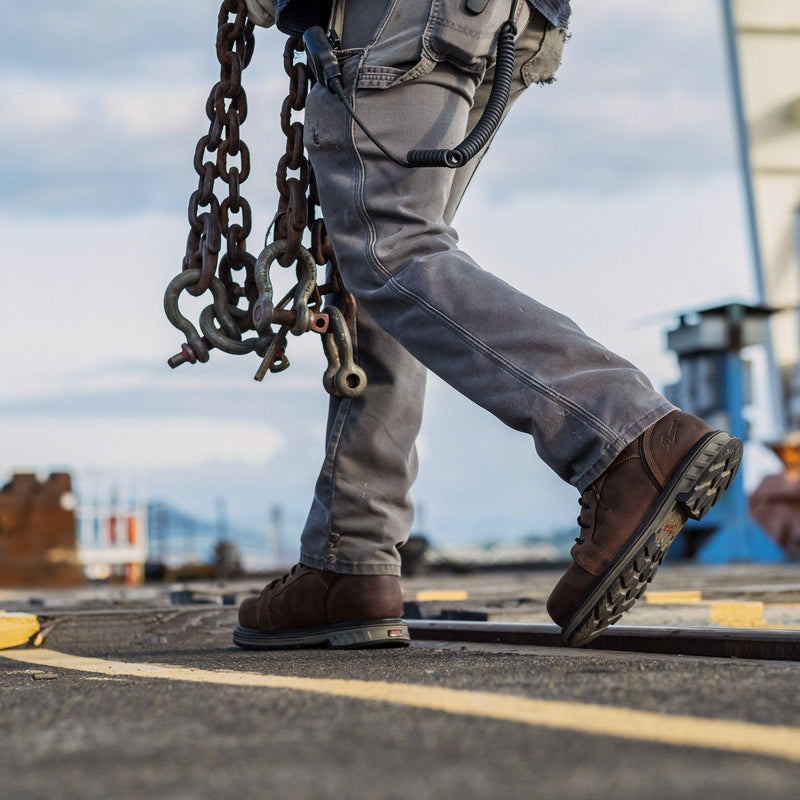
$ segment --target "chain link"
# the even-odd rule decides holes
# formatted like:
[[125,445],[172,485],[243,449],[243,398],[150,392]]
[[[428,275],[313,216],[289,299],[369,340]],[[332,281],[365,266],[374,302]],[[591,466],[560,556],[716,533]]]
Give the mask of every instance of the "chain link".
[[[356,317],[356,301],[344,288],[323,220],[316,213],[319,202],[313,171],[303,151],[303,123],[292,119],[293,112],[304,110],[311,75],[306,64],[295,60],[295,54],[304,51],[300,39],[289,38],[283,53],[284,70],[289,78],[289,91],[281,106],[280,121],[287,144],[275,174],[280,202],[272,224],[273,238],[257,259],[247,251],[246,241],[252,230],[252,209],[240,190],[251,172],[250,153],[239,132],[249,113],[241,76],[254,56],[254,24],[248,20],[245,0],[223,0],[219,13],[216,51],[221,77],[211,90],[205,108],[210,125],[207,133],[197,143],[193,162],[199,183],[189,200],[188,217],[190,230],[181,272],[168,285],[163,303],[168,320],[187,337],[179,353],[169,359],[169,366],[208,361],[211,348],[237,354],[256,352],[263,360],[255,376],[259,381],[269,372],[281,372],[290,365],[286,355],[287,333],[299,335],[310,330],[320,334],[328,364],[322,384],[331,395],[356,397],[366,388],[366,375],[355,363],[349,329]],[[179,297],[185,291],[196,297],[210,291],[214,301],[200,313],[200,331],[179,310]],[[297,283],[277,304],[274,300],[270,269],[275,261],[282,267],[295,267]],[[218,178],[228,190],[221,202],[214,190]],[[317,267],[327,267],[327,282],[318,286]],[[310,234],[310,248],[302,245],[307,230]],[[323,310],[322,296],[332,297]],[[245,340],[241,337],[252,330],[256,335]]]

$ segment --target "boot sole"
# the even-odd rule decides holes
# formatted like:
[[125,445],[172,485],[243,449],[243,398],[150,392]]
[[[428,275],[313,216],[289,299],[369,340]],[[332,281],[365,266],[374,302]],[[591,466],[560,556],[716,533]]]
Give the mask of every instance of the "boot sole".
[[740,465],[743,450],[742,441],[723,432],[715,432],[702,439],[682,462],[646,517],[622,549],[586,593],[563,627],[562,642],[569,646],[581,646],[590,642],[621,617],[645,591],[663,560],[669,547],[688,519],[700,520],[718,500],[734,478]]
[[261,650],[278,649],[288,649],[326,646],[332,649],[354,649],[409,646],[410,638],[407,626],[398,618],[346,623],[288,631],[264,632],[239,626],[234,630],[233,643],[245,649]]

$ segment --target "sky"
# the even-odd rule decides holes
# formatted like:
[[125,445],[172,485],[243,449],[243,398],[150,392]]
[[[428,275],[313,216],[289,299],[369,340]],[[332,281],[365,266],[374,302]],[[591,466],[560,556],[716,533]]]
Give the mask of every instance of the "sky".
[[[282,505],[290,539],[301,529],[321,458],[326,409],[321,348],[312,334],[290,342],[291,369],[257,384],[252,377],[259,359],[212,352],[210,363],[169,370],[165,363],[184,340],[162,314],[163,289],[180,267],[187,233],[186,202],[197,181],[191,163],[196,141],[206,130],[205,99],[218,74],[214,45],[218,3],[207,0],[42,2],[6,7],[0,35],[0,250],[4,281],[0,319],[0,480],[18,470],[70,469],[84,485],[136,485],[139,495],[166,500],[201,517],[213,518],[222,497],[231,523],[264,528],[270,508]],[[659,388],[677,379],[675,359],[665,351],[665,332],[679,310],[734,297],[754,299],[718,0],[632,3],[628,0],[577,0],[564,62],[553,86],[531,88],[516,105],[484,161],[456,218],[462,245],[481,265],[572,318],[594,337],[640,366]],[[576,494],[537,460],[530,440],[510,430],[433,378],[420,445],[417,524],[439,542],[498,540],[571,528],[577,511]],[[251,111],[241,133],[252,151],[253,172],[242,191],[254,207],[254,232],[248,248],[256,252],[276,205],[274,167],[283,148],[277,115],[287,86],[280,59],[284,37],[274,30],[258,30],[255,56],[244,77]],[[190,317],[200,306],[181,302]]]

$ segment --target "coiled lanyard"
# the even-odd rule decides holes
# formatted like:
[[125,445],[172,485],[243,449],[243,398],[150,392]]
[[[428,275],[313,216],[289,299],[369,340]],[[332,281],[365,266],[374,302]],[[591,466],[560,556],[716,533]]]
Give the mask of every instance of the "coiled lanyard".
[[[410,150],[404,161],[387,150],[373,135],[357,115],[345,96],[341,73],[332,42],[338,40],[334,31],[327,35],[321,26],[314,26],[306,30],[303,39],[310,67],[316,80],[339,98],[354,121],[371,141],[391,160],[401,166],[409,168],[426,167],[439,167],[456,168],[461,167],[481,151],[498,127],[508,102],[514,72],[515,50],[515,40],[518,30],[514,20],[519,0],[513,0],[509,16],[499,28],[494,80],[486,106],[480,118],[473,129],[459,145],[451,149]],[[467,8],[475,14],[480,14],[491,0],[468,0]]]

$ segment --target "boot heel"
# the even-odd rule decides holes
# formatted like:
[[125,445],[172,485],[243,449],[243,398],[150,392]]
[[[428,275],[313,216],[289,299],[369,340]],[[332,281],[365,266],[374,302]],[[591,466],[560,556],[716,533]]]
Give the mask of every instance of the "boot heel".
[[701,520],[729,486],[736,474],[740,465],[743,449],[741,441],[723,432],[718,432],[704,442],[683,477],[682,482],[687,488],[676,495],[676,500],[685,510],[688,517],[694,520]]
[[352,649],[374,647],[390,647],[407,646],[411,643],[408,629],[405,623],[398,619],[388,619],[362,624],[348,625],[329,632],[327,638],[328,647],[334,649]]

